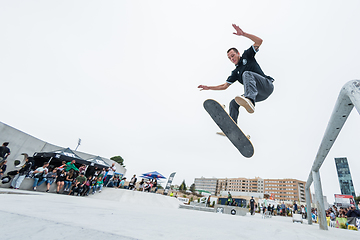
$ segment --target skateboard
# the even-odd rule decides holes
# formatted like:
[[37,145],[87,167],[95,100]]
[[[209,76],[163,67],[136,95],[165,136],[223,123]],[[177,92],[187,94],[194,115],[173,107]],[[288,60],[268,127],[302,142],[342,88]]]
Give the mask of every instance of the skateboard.
[[222,131],[228,138],[232,143],[240,152],[243,156],[248,158],[252,157],[254,153],[254,149],[252,144],[249,139],[241,130],[238,126],[225,110],[221,104],[216,101],[212,99],[207,99],[203,104],[205,109],[209,114]]

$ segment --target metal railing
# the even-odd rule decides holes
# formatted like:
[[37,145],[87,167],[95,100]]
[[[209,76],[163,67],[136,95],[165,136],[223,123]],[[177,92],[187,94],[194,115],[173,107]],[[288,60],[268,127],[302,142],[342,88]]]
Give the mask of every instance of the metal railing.
[[326,230],[328,229],[325,210],[319,170],[336,139],[347,119],[354,106],[360,115],[360,80],[353,80],[346,83],[341,90],[336,103],[332,114],[315,159],[311,168],[305,188],[307,209],[308,223],[312,225],[311,210],[311,201],[310,186],[314,181],[315,201],[317,208],[319,223],[319,229]]

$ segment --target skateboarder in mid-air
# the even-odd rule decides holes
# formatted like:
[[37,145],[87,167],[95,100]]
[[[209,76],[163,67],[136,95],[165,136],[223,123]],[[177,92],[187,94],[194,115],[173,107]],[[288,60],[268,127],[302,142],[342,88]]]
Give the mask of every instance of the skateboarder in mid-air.
[[259,48],[262,43],[262,39],[251,34],[246,33],[238,25],[232,24],[235,30],[234,35],[247,37],[255,43],[251,47],[244,51],[242,56],[236,48],[231,48],[227,51],[227,55],[230,61],[235,64],[236,67],[228,78],[225,83],[217,86],[211,86],[201,85],[197,86],[202,90],[226,90],[233,82],[238,81],[244,85],[244,95],[237,97],[231,101],[229,109],[231,118],[237,123],[239,112],[239,107],[242,106],[250,113],[255,112],[255,102],[259,102],[265,100],[272,94],[274,88],[273,84],[274,80],[271,76],[266,76],[255,59],[255,55],[259,50]]

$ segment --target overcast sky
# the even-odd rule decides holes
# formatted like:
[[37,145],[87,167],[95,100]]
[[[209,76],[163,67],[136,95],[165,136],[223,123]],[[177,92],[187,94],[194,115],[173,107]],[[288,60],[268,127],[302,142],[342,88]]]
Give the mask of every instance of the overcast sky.
[[[50,143],[75,149],[79,137],[83,143],[77,150],[108,158],[119,154],[124,158],[128,176],[156,170],[167,177],[173,172],[177,172],[173,183],[180,184],[184,179],[189,186],[198,177],[293,178],[306,181],[340,90],[346,82],[360,77],[359,64],[360,48],[359,17],[360,1],[275,1],[164,1],[0,1],[0,77],[2,81],[2,122]],[[250,40],[233,34],[232,23],[238,24],[242,29],[263,39],[263,43],[256,57],[264,72],[275,79],[275,91],[269,99],[256,105],[256,112],[252,115],[241,109],[238,125],[250,136],[256,152],[251,159],[244,158],[227,138],[215,134],[219,129],[203,108],[203,101],[211,97],[226,105],[236,96],[243,94],[243,85],[235,83],[225,91],[198,91],[198,84],[214,85],[223,84],[235,66],[226,57],[227,48],[236,47],[242,52],[252,44]],[[324,193],[331,203],[340,190],[334,161],[335,157],[348,157],[356,192],[360,194],[359,127],[360,116],[354,109],[320,170]]]

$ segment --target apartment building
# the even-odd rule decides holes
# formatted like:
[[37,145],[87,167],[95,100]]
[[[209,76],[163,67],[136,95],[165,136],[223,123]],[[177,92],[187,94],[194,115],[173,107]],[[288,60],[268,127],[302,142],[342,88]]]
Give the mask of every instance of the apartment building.
[[219,195],[221,191],[239,192],[254,193],[258,193],[267,194],[272,197],[277,201],[298,201],[305,202],[305,186],[306,182],[295,179],[263,179],[259,177],[256,177],[252,179],[244,178],[223,178],[219,179],[215,178],[205,178],[195,178],[195,185],[196,189],[201,190],[205,190],[210,192],[215,195]]
[[197,190],[201,190],[210,192],[212,195],[216,195],[216,192],[218,183],[218,179],[216,178],[206,178],[203,177],[199,178],[195,178],[195,182],[194,180],[195,185],[195,189]]
[[[227,179],[226,187],[227,185],[227,187],[225,191],[246,192],[253,192],[264,193],[264,180],[258,177],[253,179],[241,178],[231,178]],[[224,191],[223,189],[219,189],[220,191]]]
[[270,195],[274,197],[274,200],[281,201],[299,201],[304,202],[306,201],[305,196],[305,186],[306,182],[294,179],[264,179],[264,193]]

